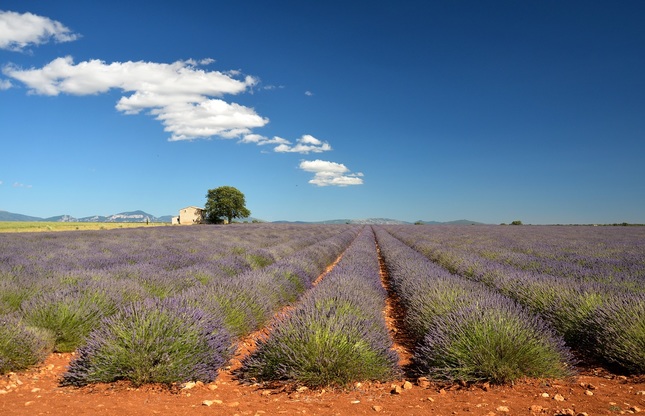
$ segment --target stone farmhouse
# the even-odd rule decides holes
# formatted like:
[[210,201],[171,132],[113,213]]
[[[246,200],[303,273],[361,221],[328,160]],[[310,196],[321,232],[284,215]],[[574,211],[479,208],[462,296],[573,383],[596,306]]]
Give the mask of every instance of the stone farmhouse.
[[172,224],[188,225],[193,224],[199,224],[203,222],[204,216],[204,210],[205,209],[193,206],[191,206],[180,209],[178,216],[172,217]]

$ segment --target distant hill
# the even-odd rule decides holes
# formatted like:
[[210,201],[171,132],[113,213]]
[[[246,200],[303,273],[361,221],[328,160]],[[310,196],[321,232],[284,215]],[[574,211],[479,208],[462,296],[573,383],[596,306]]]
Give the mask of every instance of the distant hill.
[[75,218],[69,215],[61,215],[59,216],[51,217],[43,219],[40,221],[53,222],[77,222],[79,221]]
[[[140,210],[119,213],[106,216],[97,215],[93,216],[78,218],[68,215],[62,215],[45,218],[34,217],[0,210],[0,221],[37,221],[58,222],[91,222],[142,223],[147,221],[158,223],[170,223],[173,215],[168,215],[157,217]],[[409,222],[387,218],[368,218],[364,219],[338,219],[312,222],[302,221],[290,221],[286,220],[278,221],[273,221],[273,223],[310,224],[345,224],[368,225],[398,225],[413,224]],[[482,225],[483,223],[464,219],[453,221],[444,222],[430,221],[418,221],[414,223],[418,224],[453,225]],[[266,222],[249,216],[248,218],[236,219],[235,222]]]
[[[315,224],[346,224],[369,225],[400,225],[413,224],[409,222],[394,219],[384,218],[368,218],[366,219],[338,219],[314,222],[296,221],[274,221],[274,223],[292,223]],[[443,225],[483,225],[483,223],[469,220],[456,220],[454,221],[445,222],[429,221],[418,221],[414,224]]]
[[81,222],[125,222],[129,223],[144,222],[147,220],[150,222],[161,222],[154,216],[143,211],[137,210],[139,211],[124,212],[107,216],[96,216],[80,218],[76,221]]
[[105,222],[128,223],[135,223],[154,222],[171,222],[172,215],[168,215],[160,217],[156,217],[141,210],[126,212],[104,216],[97,215],[88,217],[78,218],[68,215],[62,215],[45,218],[35,217],[12,213],[5,211],[0,211],[0,221],[29,221],[40,222],[44,221],[49,222]]
[[484,223],[463,219],[461,220],[457,220],[445,222],[429,221],[424,221],[420,220],[414,223],[416,224],[433,225],[485,225]]
[[388,225],[406,224],[410,223],[394,219],[384,218],[368,218],[366,219],[340,219],[317,222],[315,223],[328,224],[345,224],[368,225],[375,225],[379,224],[383,225],[390,224]]
[[42,219],[37,217],[33,217],[20,214],[13,213],[5,211],[0,211],[0,221],[42,221]]

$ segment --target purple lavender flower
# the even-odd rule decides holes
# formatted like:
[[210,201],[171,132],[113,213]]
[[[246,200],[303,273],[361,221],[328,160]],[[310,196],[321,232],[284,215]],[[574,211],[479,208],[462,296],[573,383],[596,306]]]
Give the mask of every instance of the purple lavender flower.
[[169,384],[190,381],[210,382],[216,378],[218,369],[226,363],[231,353],[231,338],[219,318],[176,300],[155,301],[148,300],[124,307],[119,313],[102,321],[101,325],[89,335],[87,344],[78,350],[78,357],[71,362],[68,372],[64,374],[62,384],[80,386],[97,382],[110,382],[123,379],[129,380],[136,385],[147,383],[160,383]]

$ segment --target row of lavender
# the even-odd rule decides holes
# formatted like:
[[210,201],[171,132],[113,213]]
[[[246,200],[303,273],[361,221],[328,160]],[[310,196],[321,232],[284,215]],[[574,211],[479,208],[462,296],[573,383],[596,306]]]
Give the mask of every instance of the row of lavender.
[[482,226],[480,227],[434,227],[431,234],[414,232],[421,238],[445,247],[464,250],[496,262],[509,265],[524,270],[564,277],[571,277],[579,280],[596,282],[645,291],[642,282],[645,277],[645,227],[610,227],[532,226],[514,227]]
[[389,380],[400,373],[397,354],[392,350],[392,342],[387,330],[383,313],[387,294],[380,280],[379,263],[372,228],[365,227],[362,232],[345,252],[341,260],[321,283],[308,292],[301,303],[284,318],[277,323],[270,335],[259,343],[257,351],[244,361],[242,371],[245,378],[258,381],[279,380],[290,380],[309,386],[346,385],[352,382],[366,380]]
[[[413,248],[452,272],[484,284],[515,300],[550,323],[564,338],[568,344],[580,352],[632,373],[645,373],[645,278],[642,274],[642,264],[645,258],[645,236],[641,228],[555,227],[396,227],[387,226],[387,230]],[[530,255],[532,267],[519,259]],[[592,264],[597,264],[598,275],[593,274]],[[564,267],[567,258],[576,265]],[[589,254],[597,256],[595,262]],[[525,254],[513,256],[514,252]],[[550,260],[555,266],[548,266]]]
[[307,245],[336,233],[339,229],[317,226],[277,226],[265,224],[252,224],[238,227],[169,227],[149,229],[52,233],[21,233],[0,235],[0,280],[5,281],[29,279],[41,282],[47,279],[64,277],[68,280],[112,278],[123,278],[155,276],[157,281],[165,280],[180,281],[194,279],[200,280],[226,276],[269,264]]
[[[197,305],[210,318],[215,317],[227,334],[240,335],[258,327],[279,304],[293,300],[307,288],[310,282],[350,243],[359,228],[333,227],[246,226],[242,227],[189,227],[146,230],[119,230],[107,232],[40,234],[41,240],[22,234],[3,235],[0,241],[2,260],[0,313],[0,372],[35,363],[51,350],[70,351],[82,345],[90,332],[103,324],[104,319],[115,314],[123,319],[125,309],[144,304],[167,305],[177,317],[183,315],[174,309]],[[33,354],[20,353],[33,349]]]
[[212,227],[206,228],[180,227],[102,232],[30,233],[0,235],[0,314],[16,311],[25,301],[39,293],[46,293],[88,282],[99,285],[106,283],[111,287],[116,280],[129,296],[138,297],[150,295],[163,298],[200,283],[222,279],[266,265],[339,231],[317,227],[286,227],[278,232],[278,228],[265,225],[251,225],[243,227]]
[[[0,273],[0,313],[20,312],[31,326],[47,328],[55,334],[56,351],[71,351],[79,345],[80,338],[84,337],[102,316],[112,313],[120,304],[149,297],[163,298],[210,281],[221,281],[243,272],[272,263],[281,256],[307,246],[334,232],[332,228],[324,232],[318,227],[303,229],[287,227],[280,236],[275,227],[255,225],[234,230],[222,227],[200,228],[180,228],[143,230],[117,230],[109,232],[23,234],[7,234],[0,236],[2,258]],[[270,246],[278,237],[281,244]]]
[[101,325],[89,335],[89,340],[79,351],[79,356],[70,365],[69,371],[64,375],[63,384],[77,386],[97,382],[108,382],[126,378],[137,385],[152,382],[170,383],[193,380],[209,382],[215,379],[218,370],[230,357],[233,340],[263,326],[281,307],[297,299],[311,287],[314,280],[354,239],[360,229],[353,227],[340,234],[308,247],[261,270],[254,270],[220,282],[214,282],[185,291],[174,297],[162,300],[148,299],[123,308],[117,314],[102,321]]
[[524,309],[511,299],[489,289],[481,283],[473,282],[451,273],[394,237],[382,228],[376,228],[376,233],[378,244],[391,280],[391,286],[405,310],[405,327],[415,343],[413,364],[419,374],[441,379],[468,381],[485,380],[502,383],[526,376],[541,377],[561,377],[571,373],[571,356],[562,339],[540,318]]

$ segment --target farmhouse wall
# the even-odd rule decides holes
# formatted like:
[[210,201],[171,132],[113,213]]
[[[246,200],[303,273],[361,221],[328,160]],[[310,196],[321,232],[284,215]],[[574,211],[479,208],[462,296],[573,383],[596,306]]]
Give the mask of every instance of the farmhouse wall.
[[186,225],[189,224],[200,224],[203,220],[203,209],[198,207],[191,206],[191,207],[182,208],[179,213],[178,224]]

